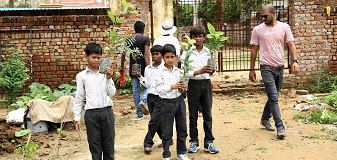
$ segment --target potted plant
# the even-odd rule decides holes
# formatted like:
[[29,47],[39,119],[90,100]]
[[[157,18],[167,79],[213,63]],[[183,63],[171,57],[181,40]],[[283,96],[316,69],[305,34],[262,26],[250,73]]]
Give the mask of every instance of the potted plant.
[[206,36],[208,40],[205,44],[210,50],[210,57],[208,60],[207,65],[211,67],[212,69],[216,69],[216,57],[215,55],[216,53],[221,51],[221,47],[224,45],[224,41],[229,40],[227,39],[229,38],[224,36],[224,32],[218,31],[216,31],[214,27],[209,23],[207,23],[207,26],[210,33]]
[[101,61],[99,68],[99,72],[105,74],[106,74],[108,68],[110,68],[112,63],[111,57],[112,57],[118,53],[124,53],[127,49],[127,45],[126,47],[125,42],[127,38],[121,37],[123,36],[118,35],[118,31],[123,30],[117,26],[123,23],[125,18],[124,17],[125,15],[130,14],[136,14],[138,13],[135,9],[134,5],[130,3],[127,3],[126,0],[120,0],[121,7],[119,7],[114,11],[112,12],[108,10],[108,15],[111,20],[113,27],[112,29],[104,31],[105,35],[107,36],[109,40],[107,44],[107,42],[103,42],[105,46],[104,50],[106,54],[106,58],[102,58]]
[[194,67],[190,65],[193,61],[194,60],[190,60],[191,55],[195,54],[194,52],[189,49],[193,48],[191,47],[194,46],[195,40],[190,38],[188,35],[185,35],[188,41],[186,44],[186,42],[182,42],[181,44],[181,48],[182,48],[184,52],[181,58],[180,57],[181,66],[180,71],[183,75],[182,79],[181,79],[183,82],[185,87],[187,88],[189,79],[189,77],[187,77],[187,73],[190,71],[194,70]]
[[141,51],[140,51],[138,47],[136,47],[132,49],[131,49],[133,44],[135,43],[135,39],[134,35],[131,35],[127,37],[125,41],[125,51],[124,49],[125,54],[130,56],[135,62],[135,64],[132,64],[131,69],[131,71],[137,74],[141,74],[141,64],[138,64],[137,61],[139,58],[143,57],[143,55]]

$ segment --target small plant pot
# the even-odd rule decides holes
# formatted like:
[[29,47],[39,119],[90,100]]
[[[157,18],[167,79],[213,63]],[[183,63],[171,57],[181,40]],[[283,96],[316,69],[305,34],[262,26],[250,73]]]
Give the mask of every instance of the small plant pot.
[[132,64],[132,72],[134,72],[138,74],[141,74],[141,65],[139,64]]
[[212,56],[209,60],[208,58],[207,65],[208,66],[213,70],[217,69],[216,68],[216,61],[215,57]]
[[189,78],[185,77],[182,77],[181,81],[183,82],[184,86],[185,89],[189,88],[188,87]]
[[99,73],[106,74],[109,67],[110,69],[112,62],[112,60],[110,58],[102,58],[99,66]]

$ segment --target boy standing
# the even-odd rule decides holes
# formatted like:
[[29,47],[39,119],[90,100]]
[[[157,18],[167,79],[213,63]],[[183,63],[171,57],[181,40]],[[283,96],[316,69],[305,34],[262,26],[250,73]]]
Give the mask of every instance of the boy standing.
[[154,136],[157,131],[158,136],[162,139],[162,135],[161,122],[162,121],[161,110],[160,106],[156,105],[156,102],[161,99],[160,98],[157,91],[155,89],[154,83],[154,78],[153,76],[158,69],[163,66],[162,59],[161,50],[162,52],[162,46],[158,45],[154,45],[150,50],[152,58],[153,63],[145,68],[145,77],[139,75],[139,80],[142,85],[147,88],[148,88],[148,92],[147,103],[151,118],[148,125],[148,132],[145,137],[144,142],[144,152],[147,153],[151,153],[153,144],[154,144],[153,139]]
[[157,71],[155,75],[155,88],[159,95],[161,99],[157,101],[156,105],[161,106],[162,120],[162,126],[163,156],[164,160],[170,160],[171,152],[168,150],[172,142],[173,130],[173,124],[174,120],[176,121],[177,141],[177,160],[189,160],[186,154],[186,140],[187,136],[186,113],[186,108],[184,100],[181,96],[181,92],[187,92],[183,88],[183,83],[179,80],[182,78],[182,74],[179,71],[174,65],[174,61],[176,60],[176,51],[174,46],[170,44],[165,44],[162,49],[162,56],[164,60],[164,66]]
[[196,41],[195,46],[190,49],[196,54],[191,54],[190,60],[193,60],[191,66],[193,66],[195,70],[188,73],[190,77],[188,87],[188,99],[190,127],[190,146],[188,149],[188,153],[196,153],[199,148],[198,131],[197,127],[198,111],[199,105],[201,106],[203,119],[203,123],[205,135],[204,140],[204,150],[210,153],[219,153],[218,148],[213,144],[214,138],[212,132],[212,86],[211,82],[210,77],[215,71],[210,68],[207,64],[207,61],[210,57],[210,52],[208,48],[203,45],[203,41],[205,40],[206,32],[203,26],[198,25],[191,28],[190,33],[191,38]]
[[112,79],[113,72],[111,68],[107,69],[107,74],[102,74],[98,72],[98,67],[100,63],[100,59],[102,54],[102,49],[99,44],[94,43],[90,43],[86,46],[85,53],[85,57],[88,61],[88,65],[85,70],[77,74],[76,79],[77,88],[75,98],[73,104],[74,115],[76,123],[76,130],[81,133],[81,122],[80,124],[81,112],[84,98],[86,99],[85,108],[86,111],[84,117],[86,127],[87,131],[87,137],[90,151],[92,155],[92,160],[98,160],[102,159],[102,151],[103,153],[103,160],[114,160],[114,141],[115,135],[114,120],[114,115],[111,109],[113,102],[109,96],[113,96],[115,94],[116,90],[114,83]]

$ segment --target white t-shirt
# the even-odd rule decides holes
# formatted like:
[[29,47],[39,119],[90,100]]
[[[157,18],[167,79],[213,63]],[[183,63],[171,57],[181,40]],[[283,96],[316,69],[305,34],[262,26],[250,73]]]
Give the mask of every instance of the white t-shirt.
[[177,58],[178,57],[180,56],[180,45],[179,41],[176,37],[170,36],[161,36],[157,38],[154,41],[153,45],[159,45],[164,46],[166,44],[171,44],[175,46]]

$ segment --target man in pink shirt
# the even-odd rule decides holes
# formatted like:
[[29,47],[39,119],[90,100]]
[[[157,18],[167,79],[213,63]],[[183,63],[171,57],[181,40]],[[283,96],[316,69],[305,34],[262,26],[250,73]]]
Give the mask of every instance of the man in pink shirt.
[[250,43],[252,46],[251,53],[249,78],[253,83],[256,79],[256,74],[254,69],[257,53],[260,49],[260,61],[259,59],[261,75],[263,80],[268,99],[263,112],[261,119],[261,124],[268,130],[273,131],[275,130],[270,123],[269,119],[273,117],[277,131],[277,136],[280,140],[285,137],[285,129],[284,125],[282,121],[279,107],[278,102],[278,98],[279,92],[282,86],[283,77],[284,69],[284,45],[286,44],[289,49],[290,55],[293,61],[291,68],[294,73],[299,73],[299,68],[294,41],[294,38],[291,32],[290,28],[288,24],[277,21],[276,22],[275,9],[271,4],[266,4],[262,9],[261,16],[264,23],[254,27]]

